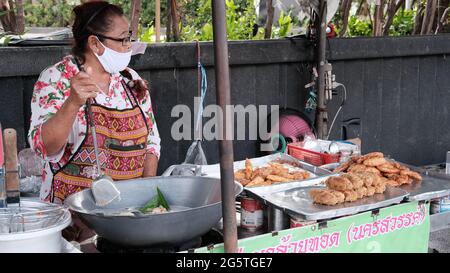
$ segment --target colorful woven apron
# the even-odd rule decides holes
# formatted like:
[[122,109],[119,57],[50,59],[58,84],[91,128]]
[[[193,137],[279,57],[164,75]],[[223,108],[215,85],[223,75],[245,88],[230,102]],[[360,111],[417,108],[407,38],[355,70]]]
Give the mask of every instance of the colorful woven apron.
[[[96,131],[99,151],[99,157],[102,170],[109,176],[115,180],[123,180],[136,178],[142,176],[144,170],[144,166],[147,138],[149,131],[145,119],[144,114],[138,105],[137,100],[126,84],[122,80],[122,84],[132,105],[132,109],[117,110],[108,108],[95,102],[91,104],[91,109]],[[86,136],[82,143],[67,164],[61,167],[57,164],[51,164],[54,175],[52,186],[51,203],[58,199],[62,203],[68,196],[91,186],[93,179],[97,177],[96,165],[92,134],[87,125],[87,131]],[[86,114],[86,119],[90,118]]]

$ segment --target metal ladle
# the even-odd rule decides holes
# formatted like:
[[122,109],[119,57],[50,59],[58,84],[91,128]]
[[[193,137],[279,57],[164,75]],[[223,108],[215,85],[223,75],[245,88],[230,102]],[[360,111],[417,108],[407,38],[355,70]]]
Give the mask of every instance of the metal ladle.
[[91,110],[91,102],[89,98],[87,101],[87,107],[89,122],[90,127],[93,139],[94,150],[97,169],[97,178],[95,178],[92,184],[91,190],[95,199],[96,205],[101,206],[106,206],[120,196],[120,192],[114,184],[113,179],[102,172],[101,169],[99,158],[98,146],[97,142],[96,131]]

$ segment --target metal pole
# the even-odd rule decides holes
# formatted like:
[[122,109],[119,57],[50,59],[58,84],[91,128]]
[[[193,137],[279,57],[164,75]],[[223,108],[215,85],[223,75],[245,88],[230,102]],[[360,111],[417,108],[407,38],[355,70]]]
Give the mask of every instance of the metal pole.
[[317,114],[316,114],[318,137],[323,140],[327,135],[327,113],[325,97],[325,73],[326,49],[326,32],[327,24],[326,20],[327,8],[327,4],[326,0],[320,0],[320,12],[318,22],[320,22],[319,31],[319,40],[317,53],[318,61],[317,59],[318,73],[317,85],[318,87],[318,97]]
[[222,206],[224,233],[224,247],[226,253],[235,253],[237,250],[237,236],[236,213],[235,203],[234,180],[233,163],[234,159],[233,150],[233,143],[231,139],[227,139],[227,132],[231,132],[230,119],[231,114],[226,106],[230,104],[230,90],[229,69],[225,9],[225,0],[212,0],[213,24],[214,51],[215,63],[216,95],[218,103],[222,110],[223,116],[221,123],[221,140],[219,140],[220,163]]

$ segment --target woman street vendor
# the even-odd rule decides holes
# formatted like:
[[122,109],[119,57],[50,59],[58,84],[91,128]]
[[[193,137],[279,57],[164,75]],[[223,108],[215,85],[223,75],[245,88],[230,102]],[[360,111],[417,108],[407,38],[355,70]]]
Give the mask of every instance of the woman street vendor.
[[129,24],[121,8],[103,1],[84,3],[74,8],[75,18],[73,28],[74,43],[71,55],[65,57],[59,62],[43,71],[35,85],[31,105],[32,112],[30,130],[28,136],[31,147],[46,161],[40,195],[43,200],[56,203],[63,203],[68,196],[81,190],[90,187],[93,180],[97,177],[92,133],[88,125],[90,116],[86,112],[86,101],[91,100],[91,110],[97,136],[97,142],[100,152],[99,159],[103,171],[115,180],[123,180],[156,175],[160,146],[160,140],[152,108],[147,82],[141,79],[136,72],[127,67],[131,57],[131,41]]

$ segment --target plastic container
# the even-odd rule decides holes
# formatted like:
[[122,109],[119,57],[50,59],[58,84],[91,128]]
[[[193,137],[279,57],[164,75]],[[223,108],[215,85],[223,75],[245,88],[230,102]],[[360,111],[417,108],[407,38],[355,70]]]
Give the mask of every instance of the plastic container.
[[332,163],[338,163],[340,158],[340,154],[330,154],[317,152],[300,147],[300,143],[291,143],[287,145],[288,147],[288,154],[298,159],[316,166],[319,166]]

